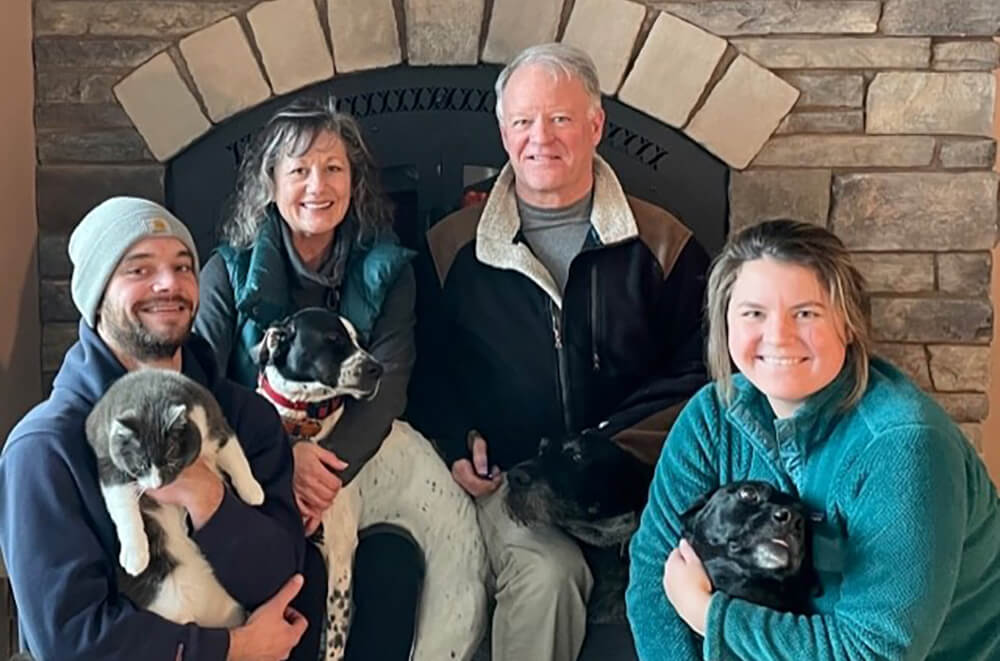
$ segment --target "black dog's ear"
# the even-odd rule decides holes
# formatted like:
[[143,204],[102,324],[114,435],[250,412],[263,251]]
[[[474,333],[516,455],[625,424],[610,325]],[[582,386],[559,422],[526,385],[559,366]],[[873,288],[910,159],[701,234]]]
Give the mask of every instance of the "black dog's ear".
[[695,520],[697,516],[708,502],[711,493],[701,497],[684,512],[681,514],[680,519],[682,526],[682,532],[685,536],[689,536],[694,530]]
[[289,326],[278,324],[270,327],[266,330],[260,343],[250,351],[255,358],[259,366],[263,367],[270,363],[274,357],[276,359],[291,337],[293,332]]

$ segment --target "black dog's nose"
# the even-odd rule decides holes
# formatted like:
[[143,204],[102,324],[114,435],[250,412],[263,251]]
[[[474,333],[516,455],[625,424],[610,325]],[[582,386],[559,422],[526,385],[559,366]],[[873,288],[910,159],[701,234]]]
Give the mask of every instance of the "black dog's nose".
[[383,368],[380,363],[373,361],[369,361],[363,366],[362,371],[364,376],[372,379],[376,379],[380,378],[383,372]]
[[508,474],[508,479],[516,486],[521,487],[525,487],[529,485],[531,481],[531,479],[527,472],[519,468],[512,468]]
[[786,508],[782,507],[774,510],[772,515],[774,519],[777,523],[784,524],[788,523],[791,518],[791,511]]

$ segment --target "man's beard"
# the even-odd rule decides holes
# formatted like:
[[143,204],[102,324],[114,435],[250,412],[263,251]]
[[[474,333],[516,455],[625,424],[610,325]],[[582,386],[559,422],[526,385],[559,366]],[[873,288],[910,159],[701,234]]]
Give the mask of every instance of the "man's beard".
[[[177,350],[189,337],[194,318],[193,314],[187,326],[169,336],[155,333],[148,329],[137,316],[131,317],[121,308],[114,308],[104,301],[99,312],[99,324],[119,349],[140,362],[168,359],[174,356]],[[160,300],[160,302],[181,302],[191,310],[191,301],[177,296]],[[143,301],[137,307],[152,301]]]

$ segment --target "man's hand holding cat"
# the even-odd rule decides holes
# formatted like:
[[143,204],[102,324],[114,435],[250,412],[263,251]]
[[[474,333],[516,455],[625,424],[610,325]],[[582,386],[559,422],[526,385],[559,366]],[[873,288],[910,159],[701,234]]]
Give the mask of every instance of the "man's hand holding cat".
[[255,610],[244,625],[230,630],[230,643],[226,661],[281,661],[286,660],[307,628],[308,622],[301,614],[289,605],[303,585],[303,576],[296,574],[270,599]]
[[225,488],[221,479],[201,458],[182,471],[175,480],[168,485],[145,493],[160,503],[181,506],[187,511],[194,529],[199,530],[217,511],[224,497]]
[[314,443],[303,441],[293,445],[294,466],[293,489],[297,504],[304,518],[319,520],[324,512],[332,503],[343,484],[341,478],[334,472],[346,469],[348,465],[334,453]]

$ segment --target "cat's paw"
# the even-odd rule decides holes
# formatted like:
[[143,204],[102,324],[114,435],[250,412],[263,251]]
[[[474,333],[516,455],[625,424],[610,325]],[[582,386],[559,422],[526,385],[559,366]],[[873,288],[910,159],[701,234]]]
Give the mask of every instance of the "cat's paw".
[[252,478],[248,480],[242,480],[235,483],[234,487],[241,499],[249,505],[256,506],[263,504],[265,497],[264,490],[256,480]]
[[131,576],[137,576],[143,572],[149,565],[150,557],[148,545],[148,541],[144,541],[143,543],[123,544],[119,556],[119,561],[124,570]]

